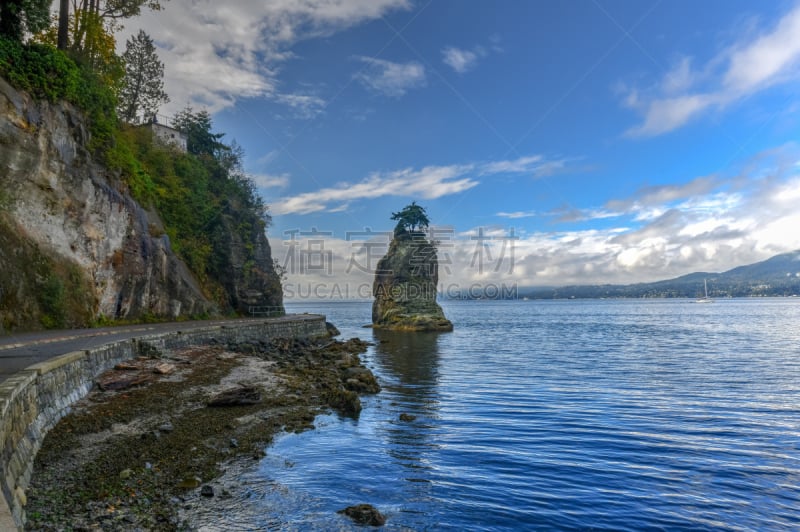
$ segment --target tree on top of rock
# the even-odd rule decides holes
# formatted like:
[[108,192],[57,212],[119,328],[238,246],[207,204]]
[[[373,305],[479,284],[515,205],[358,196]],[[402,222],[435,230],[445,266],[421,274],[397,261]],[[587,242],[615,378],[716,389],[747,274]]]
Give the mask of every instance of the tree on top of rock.
[[425,209],[421,206],[416,204],[416,202],[413,202],[398,212],[392,213],[391,219],[399,221],[394,230],[395,236],[400,236],[404,234],[422,232],[428,228],[430,222],[427,216]]

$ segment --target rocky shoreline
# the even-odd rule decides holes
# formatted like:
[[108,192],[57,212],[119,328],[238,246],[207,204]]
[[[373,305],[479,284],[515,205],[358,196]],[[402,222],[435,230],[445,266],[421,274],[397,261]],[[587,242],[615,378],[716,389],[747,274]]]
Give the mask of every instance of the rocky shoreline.
[[[379,383],[358,357],[369,344],[357,339],[343,341],[278,339],[267,341],[197,347],[162,353],[157,351],[121,364],[98,378],[96,388],[49,432],[36,459],[26,507],[28,531],[75,530],[129,531],[134,530],[193,530],[184,508],[186,501],[200,497],[226,497],[226,493],[212,482],[227,470],[263,457],[266,446],[282,431],[298,432],[312,428],[316,414],[333,411],[345,416],[357,416],[361,408],[359,394],[379,392]],[[343,507],[357,501],[343,501]]]

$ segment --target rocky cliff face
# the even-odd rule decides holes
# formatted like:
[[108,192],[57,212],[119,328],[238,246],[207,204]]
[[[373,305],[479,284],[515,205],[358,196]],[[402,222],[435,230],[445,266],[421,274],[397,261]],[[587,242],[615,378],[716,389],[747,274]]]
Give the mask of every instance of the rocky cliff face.
[[373,296],[372,319],[374,327],[397,330],[418,331],[450,331],[453,327],[436,301],[436,291],[438,280],[438,264],[435,246],[420,233],[407,233],[394,238],[387,253],[378,263],[373,286]]
[[[149,316],[174,318],[215,312],[219,309],[202,292],[194,276],[172,251],[157,214],[145,211],[127,193],[117,177],[95,161],[85,147],[89,137],[83,116],[70,105],[34,101],[0,79],[0,273],[0,333],[44,326],[84,326],[99,316],[134,319]],[[241,293],[257,304],[281,304],[279,280],[275,296],[275,277],[266,236],[253,235],[258,258],[245,275],[242,263],[230,276],[233,308],[237,308]],[[257,271],[265,272],[260,280]]]
[[243,314],[249,314],[251,309],[258,315],[268,315],[278,309],[283,309],[282,289],[279,278],[274,268],[269,242],[263,230],[257,226],[253,226],[246,240],[236,231],[231,218],[224,215],[223,224],[226,233],[223,239],[227,249],[224,255],[231,258],[224,266],[221,282],[227,294],[229,307]]

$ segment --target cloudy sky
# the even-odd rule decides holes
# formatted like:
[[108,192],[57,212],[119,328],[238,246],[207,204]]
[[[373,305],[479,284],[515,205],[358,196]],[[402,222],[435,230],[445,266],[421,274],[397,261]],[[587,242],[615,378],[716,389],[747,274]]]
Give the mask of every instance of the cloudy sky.
[[796,1],[703,0],[574,0],[569,2],[516,0],[238,0],[168,0],[161,11],[127,22],[127,33],[143,28],[155,39],[166,68],[166,88],[173,101],[161,112],[168,114],[189,105],[213,112],[216,129],[244,147],[247,167],[270,206],[275,221],[269,231],[276,258],[290,270],[289,285],[367,281],[392,226],[389,215],[415,200],[426,208],[437,229],[444,282],[460,284],[495,281],[527,286],[659,280],[696,271],[722,271],[800,247],[800,82],[800,4]]

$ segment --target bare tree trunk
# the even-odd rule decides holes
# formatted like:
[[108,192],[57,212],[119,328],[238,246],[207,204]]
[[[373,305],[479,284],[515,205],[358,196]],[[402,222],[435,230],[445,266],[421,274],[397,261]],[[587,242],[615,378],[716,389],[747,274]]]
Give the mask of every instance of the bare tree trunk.
[[68,46],[68,37],[69,15],[69,0],[60,0],[59,19],[57,46],[59,50],[66,50]]

